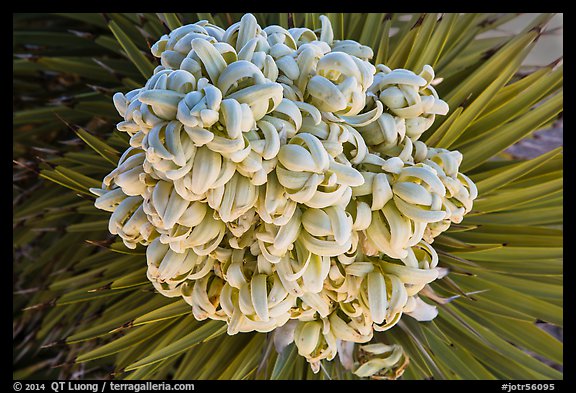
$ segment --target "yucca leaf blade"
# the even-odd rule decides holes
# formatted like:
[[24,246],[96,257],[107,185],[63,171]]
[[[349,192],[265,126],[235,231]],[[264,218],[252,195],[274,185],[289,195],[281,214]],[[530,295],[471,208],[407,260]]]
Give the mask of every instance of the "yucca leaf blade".
[[465,171],[475,168],[487,160],[541,127],[555,118],[562,110],[563,94],[560,92],[541,105],[532,110],[520,119],[509,123],[500,128],[496,134],[496,132],[484,139],[484,143],[490,144],[491,148],[490,150],[483,149],[481,144],[467,144],[459,149],[464,156],[464,158],[461,169]]
[[177,355],[210,337],[224,333],[227,327],[221,323],[223,322],[211,320],[204,323],[196,329],[193,332],[148,356],[128,366],[125,370],[128,371],[134,370],[154,363],[160,362],[172,356]]
[[108,23],[109,30],[110,29],[128,57],[144,78],[148,78],[153,72],[154,66],[126,34],[114,20],[113,20]]
[[144,326],[130,330],[126,335],[88,352],[83,353],[77,357],[75,361],[78,363],[82,363],[109,356],[125,350],[135,345],[138,345],[153,338],[171,325],[171,321],[167,322]]

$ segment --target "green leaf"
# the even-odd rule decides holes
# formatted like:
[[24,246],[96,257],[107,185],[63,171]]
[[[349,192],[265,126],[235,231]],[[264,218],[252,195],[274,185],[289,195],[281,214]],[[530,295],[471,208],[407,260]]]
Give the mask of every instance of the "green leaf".
[[437,62],[447,44],[448,38],[458,18],[457,14],[453,13],[447,13],[442,15],[440,20],[438,22],[431,38],[427,43],[427,44],[422,51],[417,63],[419,69],[425,64],[429,64],[433,67],[436,67]]
[[[563,244],[563,240],[561,235],[552,235],[548,236],[542,235],[533,235],[522,233],[517,234],[511,233],[507,234],[503,233],[484,233],[477,231],[469,231],[465,232],[451,233],[451,237],[467,243],[490,243],[505,240],[507,245],[512,246],[539,247],[561,247]],[[507,225],[504,227],[511,227]]]
[[[123,364],[130,364],[136,359],[140,358],[144,355],[148,354],[152,354],[164,348],[170,344],[180,339],[188,334],[198,327],[198,321],[194,320],[194,315],[190,314],[185,317],[178,318],[176,324],[169,329],[157,340],[149,344],[144,352],[135,352],[123,359]],[[177,355],[166,359],[162,362],[158,362],[139,368],[125,377],[129,380],[135,379],[140,380],[144,378],[151,379],[153,375],[161,379],[166,379],[166,377],[162,378],[162,372],[166,367],[170,368],[181,356]]]
[[494,302],[499,302],[505,305],[512,305],[518,310],[541,320],[561,326],[563,318],[562,308],[542,300],[511,289],[506,288],[477,277],[473,280],[465,280],[455,276],[452,278],[460,286],[468,291],[478,291],[489,290],[476,295],[475,296],[480,303],[484,299],[488,299]]
[[395,27],[398,29],[396,34],[392,37],[392,41],[394,45],[398,46],[402,41],[402,37],[405,37],[411,30],[415,30],[421,22],[424,15],[424,13],[416,13],[404,15],[399,13],[397,14],[393,14],[394,22]]
[[326,16],[330,19],[332,26],[335,40],[343,40],[345,36],[344,27],[345,29],[344,22],[344,13],[326,13]]
[[436,46],[431,42],[434,37],[432,34],[437,23],[438,14],[432,13],[428,13],[423,15],[420,25],[418,27],[418,32],[415,38],[414,44],[412,47],[404,65],[405,68],[419,72],[426,63],[422,61],[425,53],[425,49],[429,46]]
[[[197,328],[199,323],[195,319],[190,312],[188,315],[175,318],[174,325],[155,340],[148,345],[136,347],[123,352],[119,353],[117,357],[117,366],[124,371],[125,367],[146,356],[166,346],[190,333]],[[126,374],[126,379],[133,379],[140,375],[146,374],[146,370],[155,370],[154,364],[149,366],[143,367],[134,372]],[[169,359],[165,363],[170,363],[172,359],[179,359],[178,355]],[[160,366],[162,363],[158,361],[155,365]]]
[[562,342],[547,333],[533,323],[526,322],[496,321],[487,318],[483,320],[483,324],[501,337],[515,343],[517,345],[534,352],[541,356],[543,356],[560,365],[563,363],[563,353]]
[[64,159],[67,164],[70,163],[78,165],[87,165],[92,166],[98,169],[99,171],[108,173],[116,167],[116,164],[113,164],[99,155],[93,154],[87,150],[82,152],[69,152],[65,154]]
[[249,373],[254,371],[258,365],[262,355],[262,350],[266,340],[266,334],[257,333],[252,336],[250,341],[243,345],[243,348],[236,355],[231,362],[228,362],[228,364],[224,371],[218,376],[218,380],[235,380],[244,379]]
[[37,60],[38,64],[39,64],[50,70],[71,74],[75,74],[83,78],[94,81],[109,82],[115,82],[117,81],[116,77],[109,72],[93,62],[91,59],[76,57],[43,57]]
[[63,46],[68,48],[81,46],[91,48],[91,42],[70,33],[41,31],[15,31],[13,34],[13,45],[16,46],[26,45],[51,46]]
[[73,109],[60,105],[56,106],[42,107],[17,111],[14,113],[13,122],[14,125],[22,125],[32,123],[44,123],[58,120],[55,113],[70,121],[80,121],[88,117],[84,114],[76,113]]
[[513,307],[501,304],[500,302],[490,300],[485,298],[478,302],[474,294],[474,300],[470,300],[465,298],[458,298],[454,303],[471,310],[475,310],[487,312],[500,318],[506,318],[518,321],[533,321],[534,319],[531,315],[517,310]]
[[161,14],[167,25],[170,30],[173,30],[177,28],[182,26],[182,23],[176,13],[164,13],[162,14]]
[[105,28],[106,26],[104,19],[101,14],[95,13],[54,13],[54,15],[58,15],[60,16],[77,20],[87,23],[87,24]]
[[483,120],[485,117],[495,113],[499,109],[505,108],[508,105],[513,104],[514,100],[518,98],[519,95],[531,89],[534,84],[546,79],[545,75],[549,73],[552,67],[548,66],[540,69],[532,73],[526,75],[502,88],[489,104],[484,112],[478,121]]
[[56,166],[55,170],[60,174],[76,184],[84,189],[87,189],[93,187],[101,187],[101,182],[84,175],[74,170],[61,166]]
[[461,135],[467,131],[467,127],[475,120],[490,101],[498,90],[508,82],[516,70],[520,62],[520,59],[513,60],[503,68],[496,79],[491,83],[463,110],[461,114],[450,126],[439,141],[435,143],[435,147],[448,149]]
[[382,35],[374,34],[376,32],[380,29],[384,15],[380,13],[369,13],[363,21],[361,21],[361,33],[358,42],[369,47],[374,48],[374,45],[378,37],[387,38],[387,35],[386,37]]
[[476,216],[466,217],[466,223],[473,224],[489,224],[494,223],[524,225],[548,225],[558,223],[562,223],[563,219],[563,207],[560,201],[557,207],[531,208],[528,215],[524,209],[511,210],[504,212],[493,213]]
[[391,329],[389,332],[389,342],[401,345],[407,355],[410,359],[410,364],[403,376],[403,379],[409,379],[410,373],[414,374],[415,378],[419,380],[437,378],[428,365],[429,354],[423,356],[426,349],[422,350],[416,346],[414,342],[410,339],[404,331],[400,329]]
[[[464,242],[454,237],[450,236],[446,234],[439,234],[434,240],[434,244],[440,246],[445,246],[439,248],[454,249],[464,248],[467,249],[471,249],[475,247],[475,245]],[[489,242],[484,242],[487,243]]]
[[[446,313],[441,313],[437,319],[437,323],[440,329],[446,332],[458,342],[467,348],[487,368],[496,372],[499,379],[542,379],[547,376],[537,371],[544,371],[550,374],[558,376],[558,372],[549,372],[543,364],[528,355],[519,349],[514,347],[471,319],[463,317],[471,326],[480,331],[485,340],[482,341],[469,331]],[[455,309],[449,305],[445,305],[452,310]]]
[[156,363],[141,368],[136,370],[132,373],[128,375],[123,379],[128,380],[132,380],[139,381],[152,379],[152,378],[156,373],[158,369],[162,366],[162,363]]
[[105,297],[116,296],[130,289],[114,291],[104,289],[100,290],[89,291],[85,289],[81,289],[75,291],[69,292],[64,295],[57,300],[57,305],[65,305],[73,303],[85,302],[92,301],[96,299]]
[[504,273],[508,271],[514,271],[515,274],[550,275],[562,274],[563,270],[563,265],[561,260],[549,260],[544,263],[539,260],[513,261],[499,260],[475,260],[474,263],[479,266],[487,270]]
[[502,225],[492,224],[486,224],[478,227],[471,231],[450,232],[451,237],[470,243],[491,243],[502,239],[504,234],[506,235],[506,244],[513,246],[538,247],[544,247],[548,246],[555,247],[562,247],[563,231],[555,229],[503,224]]
[[375,51],[376,56],[375,59],[375,64],[387,63],[390,43],[389,45],[389,41],[390,29],[392,24],[391,20],[385,16],[384,21],[382,27],[382,32],[380,36],[380,41],[378,47]]
[[114,107],[110,102],[101,100],[93,100],[91,101],[84,101],[77,104],[75,108],[78,112],[90,114],[94,116],[98,116],[103,118],[116,119],[117,117],[117,112]]
[[[494,320],[492,317],[486,314],[479,314],[471,317],[469,311],[455,306],[450,306],[451,310],[472,326],[480,331],[485,339],[490,343],[492,347],[504,355],[508,357],[509,361],[518,365],[520,370],[525,368],[526,374],[533,372],[539,374],[538,379],[554,379],[561,378],[562,373],[528,354],[529,353],[505,340],[506,335],[508,338],[510,333],[508,330],[503,337],[499,331],[490,328],[494,326],[504,326],[508,327],[513,325],[511,321],[504,321],[504,323],[500,323],[499,319]],[[532,329],[537,329],[532,322],[524,322],[518,324],[514,323],[518,328],[522,326],[528,327],[527,332],[534,332],[538,338],[544,338]],[[519,378],[528,379],[525,374]],[[524,336],[525,340],[530,338]],[[530,324],[533,328],[529,328]],[[549,343],[554,346],[556,344]]]
[[478,198],[474,203],[474,209],[469,216],[502,210],[507,210],[534,200],[545,198],[551,194],[563,188],[563,178],[527,187],[523,187],[520,194],[516,189],[508,190],[504,190],[486,197]]
[[112,37],[105,35],[101,35],[94,39],[94,43],[113,52],[120,54],[123,54],[122,46]]
[[44,169],[40,171],[39,176],[55,183],[61,185],[79,193],[92,196],[92,194],[88,192],[86,187],[79,186],[77,182],[72,181],[61,173],[51,170],[46,170]]
[[304,27],[314,30],[320,26],[316,26],[318,23],[318,16],[321,14],[313,13],[305,13],[305,20]]
[[[505,187],[503,190],[516,190],[516,191],[535,186],[544,183],[554,182],[563,178],[563,170],[554,171],[546,173],[541,174],[537,174],[538,167],[534,172],[527,174]],[[550,197],[556,197],[562,194],[557,191],[551,193]],[[531,206],[537,203],[530,201],[525,204]]]
[[511,235],[520,234],[524,235],[547,236],[552,236],[559,237],[563,236],[563,231],[561,230],[550,228],[537,227],[517,225],[489,224],[484,224],[474,228],[474,233],[487,234],[502,234]]
[[150,283],[146,276],[147,266],[142,267],[125,275],[113,281],[110,286],[111,289],[121,289],[144,285]]
[[286,29],[288,29],[288,13],[278,13],[278,24]]
[[438,336],[428,329],[423,329],[430,343],[431,350],[434,352],[435,356],[442,359],[442,361],[453,374],[456,379],[481,380],[488,380],[497,379],[488,370],[469,353],[466,347],[458,346],[452,343],[447,344],[441,340]]
[[109,22],[108,26],[124,50],[127,56],[138,69],[144,78],[151,76],[155,67],[138,48],[118,25],[114,20]]
[[120,29],[121,29],[131,42],[135,44],[140,50],[148,50],[149,47],[146,41],[146,37],[142,33],[142,31],[139,25],[141,25],[141,19],[138,14],[132,13],[106,13],[107,19],[117,24]]
[[298,354],[296,346],[292,343],[283,350],[278,356],[274,365],[272,373],[270,377],[271,380],[277,380],[288,379],[290,374],[292,371],[293,364]]
[[563,247],[518,247],[506,246],[504,247],[478,250],[474,249],[469,249],[464,252],[458,251],[451,252],[456,255],[461,254],[474,261],[481,260],[486,260],[491,261],[497,259],[502,259],[507,261],[522,260],[526,261],[535,260],[544,260],[562,258],[563,252]]
[[561,300],[563,295],[563,290],[562,285],[535,281],[532,277],[528,278],[522,278],[511,275],[506,275],[484,271],[480,268],[475,268],[471,267],[467,269],[479,275],[484,279],[503,286],[541,299],[547,301]]
[[401,41],[397,44],[387,60],[387,66],[392,69],[397,68],[403,68],[409,54],[418,34],[419,28],[413,28],[405,35],[401,35]]
[[523,35],[514,36],[510,41],[487,60],[474,72],[467,77],[464,81],[459,84],[458,89],[454,89],[446,94],[443,98],[451,107],[457,107],[465,100],[477,97],[480,93],[486,89],[489,84],[499,76],[502,70],[509,64],[516,61],[520,58],[527,54],[527,50],[538,36],[537,32],[533,31]]
[[102,267],[93,269],[81,274],[76,273],[70,277],[55,280],[51,283],[50,288],[51,290],[56,291],[67,289],[69,290],[75,287],[84,286],[90,283],[95,281],[95,279],[99,278],[108,267],[103,265]]
[[[436,361],[435,357],[428,344],[419,339],[411,330],[404,327],[403,321],[399,321],[398,325],[407,336],[408,340],[401,342],[403,347],[409,354],[412,359],[417,353],[423,361],[429,371],[429,375],[435,379],[446,380],[447,370],[443,366],[441,362]],[[395,337],[399,339],[399,336]]]
[[[138,298],[130,297],[126,297],[117,303],[117,307],[128,305],[129,309],[122,313],[115,313],[114,307],[108,307],[108,312],[100,322],[89,327],[85,327],[79,331],[69,336],[65,341],[69,344],[84,341],[102,336],[107,334],[123,325],[127,324],[137,317],[169,303],[170,300],[158,295],[142,293],[135,293]],[[118,293],[118,291],[112,291],[110,292]]]
[[467,13],[458,17],[448,36],[443,50],[439,55],[435,69],[441,75],[445,78],[464,68],[470,67],[470,64],[462,64],[458,65],[457,61],[465,50],[475,41],[476,36],[481,29],[478,25],[478,21],[481,15],[473,13]]
[[[464,157],[460,170],[465,172],[476,167],[518,141],[532,132],[537,130],[545,124],[555,118],[563,109],[563,94],[560,92],[539,106],[529,112],[524,116],[501,127],[498,131],[488,136],[484,139],[482,144],[468,144],[463,146],[459,149]],[[483,147],[486,145],[490,146],[490,150]]]
[[83,259],[75,264],[73,268],[80,270],[86,269],[99,268],[103,265],[107,265],[116,262],[121,261],[122,264],[128,268],[132,267],[135,263],[135,258],[127,256],[123,257],[119,257],[113,254],[104,252],[96,252],[90,256]]
[[[192,350],[187,351],[175,372],[174,373],[174,380],[180,380],[185,379],[189,380],[193,379],[197,379],[200,371],[206,363],[207,358],[209,362],[212,358],[213,347],[219,347],[226,335],[222,335],[207,343],[200,343]],[[218,350],[215,354],[216,355],[220,354]]]
[[167,322],[144,326],[132,329],[125,335],[113,341],[87,352],[80,354],[75,361],[77,363],[82,363],[93,360],[109,356],[125,350],[135,345],[148,341],[168,328],[174,321],[169,321]]
[[191,312],[191,306],[182,299],[180,299],[167,305],[140,316],[134,320],[133,325],[135,326],[147,324],[188,314]]
[[[498,101],[492,108],[487,107],[479,117],[467,127],[466,132],[458,139],[454,145],[456,148],[472,141],[481,141],[484,137],[508,122],[524,115],[535,105],[540,101],[546,99],[547,95],[556,91],[561,87],[563,73],[562,66],[554,71],[546,74],[536,80],[530,78],[533,74],[526,78],[530,79],[530,84],[520,91],[516,88],[506,92],[504,100],[500,98],[504,89],[494,97],[493,101]],[[524,88],[524,80],[522,80],[507,87],[514,87],[521,82]],[[549,72],[549,68],[544,70]]]
[[126,367],[125,371],[130,371],[145,366],[162,361],[172,356],[178,355],[208,338],[222,334],[226,331],[226,325],[224,325],[219,321],[211,320],[206,322],[205,322],[198,328],[191,333],[184,337],[140,360]]
[[70,225],[65,229],[69,232],[85,232],[99,230],[103,231],[107,229],[109,220],[99,220]]
[[104,248],[106,248],[110,251],[121,254],[134,255],[145,255],[145,247],[140,245],[137,245],[135,249],[131,249],[127,247],[126,246],[122,241],[117,241],[106,247]]
[[492,192],[509,183],[518,179],[522,176],[524,176],[539,167],[539,166],[552,159],[559,156],[562,150],[562,146],[543,154],[535,158],[514,164],[507,167],[503,170],[496,170],[490,171],[490,175],[481,180],[476,182],[479,195],[484,195]]
[[209,23],[214,24],[215,24],[215,22],[213,18],[211,13],[197,13],[198,19],[201,20],[207,20]]

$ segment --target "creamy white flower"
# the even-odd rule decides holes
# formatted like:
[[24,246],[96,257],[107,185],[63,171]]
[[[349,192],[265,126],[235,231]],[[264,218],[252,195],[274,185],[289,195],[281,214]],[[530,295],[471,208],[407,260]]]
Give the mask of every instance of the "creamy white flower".
[[425,65],[420,73],[370,63],[374,50],[353,40],[336,40],[329,19],[322,14],[319,29],[261,27],[250,13],[225,30],[204,21],[180,27],[161,37],[150,49],[160,62],[144,86],[112,97],[122,121],[116,127],[130,136],[130,146],[122,155],[116,168],[103,179],[102,187],[89,189],[96,196],[95,207],[110,212],[109,232],[118,235],[127,247],[146,246],[147,276],[157,291],[167,297],[182,297],[191,307],[196,320],[213,319],[226,321],[229,334],[276,331],[273,338],[279,351],[292,341],[317,373],[322,360],[332,360],[339,351],[348,368],[361,377],[398,378],[408,361],[400,346],[377,343],[354,347],[355,343],[369,343],[375,332],[394,328],[404,313],[420,321],[430,321],[439,310],[419,297],[431,297],[428,284],[446,274],[431,243],[437,236],[471,210],[478,191],[472,180],[458,171],[463,158],[459,152],[429,147],[418,139],[448,107],[430,84],[435,76],[432,67]]
[[167,245],[161,243],[159,239],[155,239],[148,247],[146,251],[147,261],[148,265],[147,276],[157,290],[164,295],[170,297],[181,296],[183,287],[182,284],[189,280],[195,280],[200,279],[208,275],[211,271],[214,265],[214,259],[197,255],[193,250],[189,249],[182,252],[176,252]]
[[129,196],[140,196],[146,191],[146,187],[154,184],[156,180],[147,175],[144,171],[143,167],[143,163],[145,159],[145,154],[141,149],[137,149],[130,147],[123,153],[118,162],[118,166],[103,179],[101,192],[119,187],[123,193]]
[[264,222],[259,227],[255,235],[258,245],[259,252],[271,263],[278,263],[287,252],[293,248],[293,245],[300,233],[301,229],[301,218],[302,214],[301,209],[297,208],[288,222],[284,225],[278,226]]
[[460,223],[466,213],[470,212],[472,208],[474,199],[478,196],[477,188],[470,178],[459,172],[459,167],[462,161],[463,157],[461,153],[457,151],[450,151],[446,149],[428,149],[427,157],[423,162],[436,170],[440,179],[446,187],[446,193],[443,200],[445,206],[450,220],[455,223]]
[[191,248],[200,255],[206,255],[213,251],[221,242],[225,234],[226,227],[223,222],[214,218],[212,210],[203,203],[199,202],[191,202],[181,197],[170,182],[159,181],[154,187],[149,190],[143,204],[143,209],[149,220],[161,235],[160,242],[167,244],[176,252],[182,252],[186,249]]
[[266,223],[281,226],[285,225],[292,217],[298,205],[296,202],[289,198],[286,190],[278,181],[275,170],[268,175],[266,184],[259,188],[260,194],[257,201],[256,209],[260,218]]
[[163,35],[151,48],[152,54],[156,57],[160,57],[162,65],[167,68],[178,69],[181,63],[191,50],[191,41],[197,38],[204,39],[210,42],[215,43],[222,40],[224,30],[217,26],[203,20],[192,24],[178,27],[166,35]]
[[311,134],[302,132],[293,137],[288,144],[282,146],[279,151],[276,172],[280,184],[285,187],[290,199],[314,208],[321,208],[339,204],[347,204],[351,195],[351,186],[359,186],[364,180],[359,172],[350,165],[337,162],[328,152],[319,138]]
[[224,222],[230,222],[237,219],[255,206],[258,195],[258,189],[245,177],[236,172],[228,182],[221,186],[209,190],[207,197],[207,202],[217,213],[216,217]]
[[196,150],[193,160],[192,169],[183,176],[173,181],[177,193],[184,199],[192,201],[205,199],[210,190],[221,187],[229,181],[234,176],[236,167],[232,161],[223,157],[219,154],[214,152],[204,145]]
[[294,334],[294,341],[300,355],[305,357],[310,363],[314,372],[317,373],[320,368],[320,360],[324,359],[331,360],[336,356],[337,352],[336,338],[330,327],[330,323],[326,318],[321,321],[300,321],[296,327]]
[[356,115],[366,106],[366,91],[372,83],[375,69],[369,62],[361,60],[344,52],[331,52],[321,57],[316,64],[316,74],[309,79],[305,91],[305,98],[309,97],[307,101],[316,106],[320,111],[331,112],[337,115],[351,116]]
[[153,225],[149,222],[143,210],[143,199],[139,196],[129,196],[122,201],[115,209],[110,218],[108,228],[110,233],[119,235],[127,247],[131,249],[135,248],[137,244],[147,245],[152,237],[156,236],[156,230]]
[[348,252],[352,246],[352,229],[353,221],[351,215],[345,211],[344,207],[336,205],[320,209],[310,208],[305,210],[302,216],[302,225],[303,229],[300,233],[300,238],[305,247],[312,252],[321,256],[336,256]]
[[330,258],[326,256],[321,256],[307,249],[303,242],[297,241],[294,248],[291,253],[281,259],[275,267],[284,286],[290,293],[300,296],[303,301],[304,309],[309,307],[318,311],[321,316],[326,316],[330,311],[331,307],[325,293],[319,295],[323,290],[325,281],[329,273],[330,265]]
[[397,379],[402,375],[409,361],[408,357],[401,346],[397,344],[388,345],[381,343],[377,343],[358,346],[358,357],[362,363],[354,370],[354,374],[360,377],[370,377],[376,379]]
[[412,301],[410,303],[410,307],[406,306],[404,310],[405,314],[410,316],[419,321],[430,321],[434,319],[438,315],[438,311],[437,307],[424,302],[419,296],[415,296],[408,299]]
[[335,310],[329,317],[330,327],[334,335],[337,339],[359,343],[364,343],[370,341],[373,336],[372,321],[369,312],[360,303],[358,299],[353,301],[345,303],[339,303],[339,309]]
[[423,132],[427,130],[433,123],[436,115],[446,115],[449,109],[445,101],[440,99],[436,91],[430,84],[434,78],[434,72],[431,66],[425,65],[419,75],[409,70],[401,69],[392,70],[385,66],[380,65],[372,83],[368,91],[378,98],[395,115],[406,119],[406,135],[416,141]]
[[373,55],[374,55],[373,51],[370,47],[361,44],[353,40],[335,40],[332,45],[332,52],[344,52],[350,55],[365,61],[372,59]]
[[192,306],[192,312],[195,318],[200,321],[208,318],[216,320],[226,320],[227,316],[220,304],[221,294],[225,282],[219,277],[210,271],[208,274],[199,278],[186,280],[180,287],[183,299]]
[[298,48],[304,44],[317,41],[318,39],[317,35],[311,30],[307,28],[299,28],[295,27],[288,30],[291,35],[296,43]]
[[[220,299],[222,307],[227,316],[229,334],[252,331],[267,332],[283,325],[287,322],[290,316],[289,310],[296,303],[296,297],[288,293],[283,287],[277,275],[269,276],[265,274],[249,273],[253,275],[246,278],[246,274],[241,272],[242,267],[232,264],[228,269],[228,282],[224,285]],[[240,279],[233,277],[241,274]]]
[[379,152],[385,152],[397,147],[404,139],[406,135],[406,130],[405,119],[397,116],[395,117],[388,113],[382,113],[377,120],[364,126],[358,128],[358,130],[367,144],[372,147],[376,148],[377,146]]

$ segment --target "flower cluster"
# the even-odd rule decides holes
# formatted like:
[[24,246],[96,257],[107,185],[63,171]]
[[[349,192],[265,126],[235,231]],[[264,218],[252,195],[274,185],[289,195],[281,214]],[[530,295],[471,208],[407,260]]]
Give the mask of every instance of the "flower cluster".
[[[225,30],[204,21],[182,26],[161,37],[150,49],[161,62],[143,88],[114,95],[114,103],[123,120],[116,127],[130,136],[130,146],[119,160],[118,167],[104,178],[102,188],[94,190],[97,208],[112,212],[108,230],[120,236],[128,248],[145,245],[149,279],[160,293],[169,297],[181,297],[190,304],[195,318],[227,321],[229,334],[252,331],[267,332],[280,328],[317,372],[321,359],[334,359],[342,342],[367,343],[376,331],[384,331],[395,325],[404,313],[422,321],[433,319],[438,311],[418,297],[419,291],[439,276],[438,257],[430,243],[453,222],[458,223],[471,208],[478,191],[472,181],[458,170],[462,157],[460,152],[429,148],[419,138],[448,107],[433,88],[434,70],[427,64],[420,73],[371,64],[373,49],[350,40],[335,40],[328,17],[321,16],[322,27],[316,32],[306,28],[260,27],[252,14],[248,14]],[[374,353],[389,352],[378,347]]]

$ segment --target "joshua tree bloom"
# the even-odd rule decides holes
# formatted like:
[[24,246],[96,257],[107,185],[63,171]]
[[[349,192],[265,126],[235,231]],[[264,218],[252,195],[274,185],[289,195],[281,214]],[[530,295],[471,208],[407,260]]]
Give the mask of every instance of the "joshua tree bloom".
[[345,359],[350,344],[359,343],[361,365],[349,363],[358,376],[398,377],[406,365],[406,356],[398,345],[368,344],[376,331],[386,331],[398,323],[404,313],[421,322],[433,319],[439,311],[417,296],[428,284],[442,276],[433,244],[434,238],[469,212],[478,193],[473,181],[459,171],[462,153],[429,147],[419,139],[439,115],[447,115],[448,107],[433,88],[434,70],[428,64],[418,73],[371,63],[373,49],[351,40],[335,40],[328,17],[322,16],[320,34],[305,28],[260,27],[254,16],[248,14],[225,30],[204,21],[179,27],[152,45],[152,52],[161,62],[144,87],[114,96],[114,105],[123,119],[116,128],[129,134],[131,146],[97,190],[96,207],[111,212],[109,231],[122,237],[127,247],[147,246],[148,278],[161,295],[184,298],[196,319],[226,320],[228,334],[276,331],[283,346],[292,340],[316,373],[323,359],[332,360],[338,353]]

